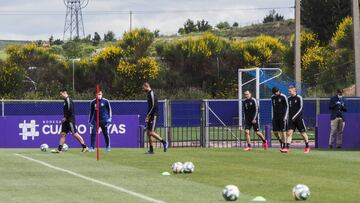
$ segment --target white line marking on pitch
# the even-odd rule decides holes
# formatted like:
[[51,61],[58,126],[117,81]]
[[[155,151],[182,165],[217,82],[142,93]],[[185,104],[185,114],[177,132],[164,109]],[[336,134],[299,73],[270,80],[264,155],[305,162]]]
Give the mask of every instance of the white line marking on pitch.
[[131,191],[121,187],[117,186],[98,180],[79,174],[69,170],[54,166],[45,162],[28,157],[23,155],[17,154],[15,153],[14,155],[21,157],[30,161],[38,163],[47,167],[50,168],[66,173],[70,174],[79,178],[95,183],[114,189],[120,191],[134,196],[148,201],[150,202],[159,203],[166,203],[163,201],[154,199],[145,195],[135,192]]

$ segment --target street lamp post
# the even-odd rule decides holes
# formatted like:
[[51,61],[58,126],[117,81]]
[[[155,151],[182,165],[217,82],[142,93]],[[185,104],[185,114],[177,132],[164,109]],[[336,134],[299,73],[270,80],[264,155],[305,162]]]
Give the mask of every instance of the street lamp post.
[[72,62],[72,85],[73,93],[75,93],[75,61],[80,61],[80,58],[74,58],[69,60],[73,61]]

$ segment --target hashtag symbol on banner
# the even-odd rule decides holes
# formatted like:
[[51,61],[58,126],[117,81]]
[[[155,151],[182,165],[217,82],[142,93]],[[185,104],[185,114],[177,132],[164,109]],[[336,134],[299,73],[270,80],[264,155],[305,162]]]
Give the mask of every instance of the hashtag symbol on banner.
[[22,129],[22,132],[18,134],[22,136],[22,140],[28,140],[28,137],[31,137],[33,141],[34,139],[34,138],[39,136],[39,132],[35,129],[40,125],[37,125],[35,120],[31,120],[30,123],[27,123],[24,119],[24,122],[23,123],[19,123],[19,128]]

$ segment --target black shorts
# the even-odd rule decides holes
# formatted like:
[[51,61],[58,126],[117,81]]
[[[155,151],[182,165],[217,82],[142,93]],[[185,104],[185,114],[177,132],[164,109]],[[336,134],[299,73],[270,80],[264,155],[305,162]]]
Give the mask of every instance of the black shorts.
[[272,123],[273,127],[273,131],[278,132],[282,132],[286,131],[286,120],[285,120],[282,118],[273,118]]
[[157,116],[149,116],[149,118],[146,124],[147,125],[146,129],[150,131],[155,131],[156,129]]
[[307,131],[306,126],[304,122],[303,118],[299,118],[294,121],[290,119],[288,122],[288,130],[293,130],[294,132],[297,128],[299,132],[305,132]]
[[259,121],[257,118],[256,123],[252,123],[252,120],[245,120],[245,130],[250,130],[252,127],[255,132],[256,132],[260,130],[259,127]]
[[62,133],[68,134],[66,133],[71,132],[73,134],[77,133],[77,130],[75,125],[75,121],[66,121],[62,123],[62,127],[61,132]]

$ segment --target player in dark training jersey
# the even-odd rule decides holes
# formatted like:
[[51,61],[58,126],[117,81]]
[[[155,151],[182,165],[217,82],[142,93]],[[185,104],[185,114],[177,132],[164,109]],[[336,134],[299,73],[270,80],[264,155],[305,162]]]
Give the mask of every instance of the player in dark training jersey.
[[280,92],[278,88],[274,87],[272,90],[273,94],[271,98],[272,106],[272,122],[274,135],[277,137],[280,143],[281,147],[281,149],[285,148],[285,145],[284,145],[286,137],[286,129],[288,113],[288,101],[286,96]]
[[156,123],[158,115],[159,115],[158,110],[158,102],[156,96],[154,92],[151,88],[149,82],[148,84],[147,82],[143,84],[143,90],[146,92],[147,96],[148,110],[145,121],[146,123],[147,134],[149,143],[149,149],[148,154],[154,154],[153,144],[152,139],[152,137],[158,140],[163,144],[164,152],[166,152],[168,147],[168,143],[159,135],[155,132],[156,128]]
[[66,89],[62,89],[61,91],[60,89],[60,95],[64,100],[63,112],[64,116],[62,120],[61,136],[60,139],[58,148],[56,150],[52,150],[53,153],[58,153],[62,152],[62,149],[65,142],[67,133],[71,132],[76,139],[78,140],[82,147],[82,152],[86,152],[88,151],[88,147],[86,146],[84,141],[82,137],[77,131],[76,127],[75,126],[75,113],[74,104],[72,100],[70,98],[68,94]]
[[297,129],[299,131],[305,142],[305,146],[304,153],[308,153],[310,152],[310,148],[308,142],[308,136],[306,132],[307,130],[304,122],[303,115],[303,99],[299,94],[298,96],[297,91],[295,87],[291,86],[288,90],[290,97],[288,98],[289,108],[288,125],[288,129],[286,143],[286,148],[282,149],[281,152],[286,153],[288,152],[290,144],[291,144],[293,132]]
[[267,150],[268,145],[264,136],[260,131],[259,124],[259,107],[256,99],[252,97],[250,91],[246,90],[244,93],[245,100],[243,101],[243,105],[245,121],[245,133],[246,137],[247,145],[244,149],[245,151],[249,151],[253,148],[251,148],[250,139],[250,130],[252,127],[257,136],[262,140],[263,144],[264,150]]

